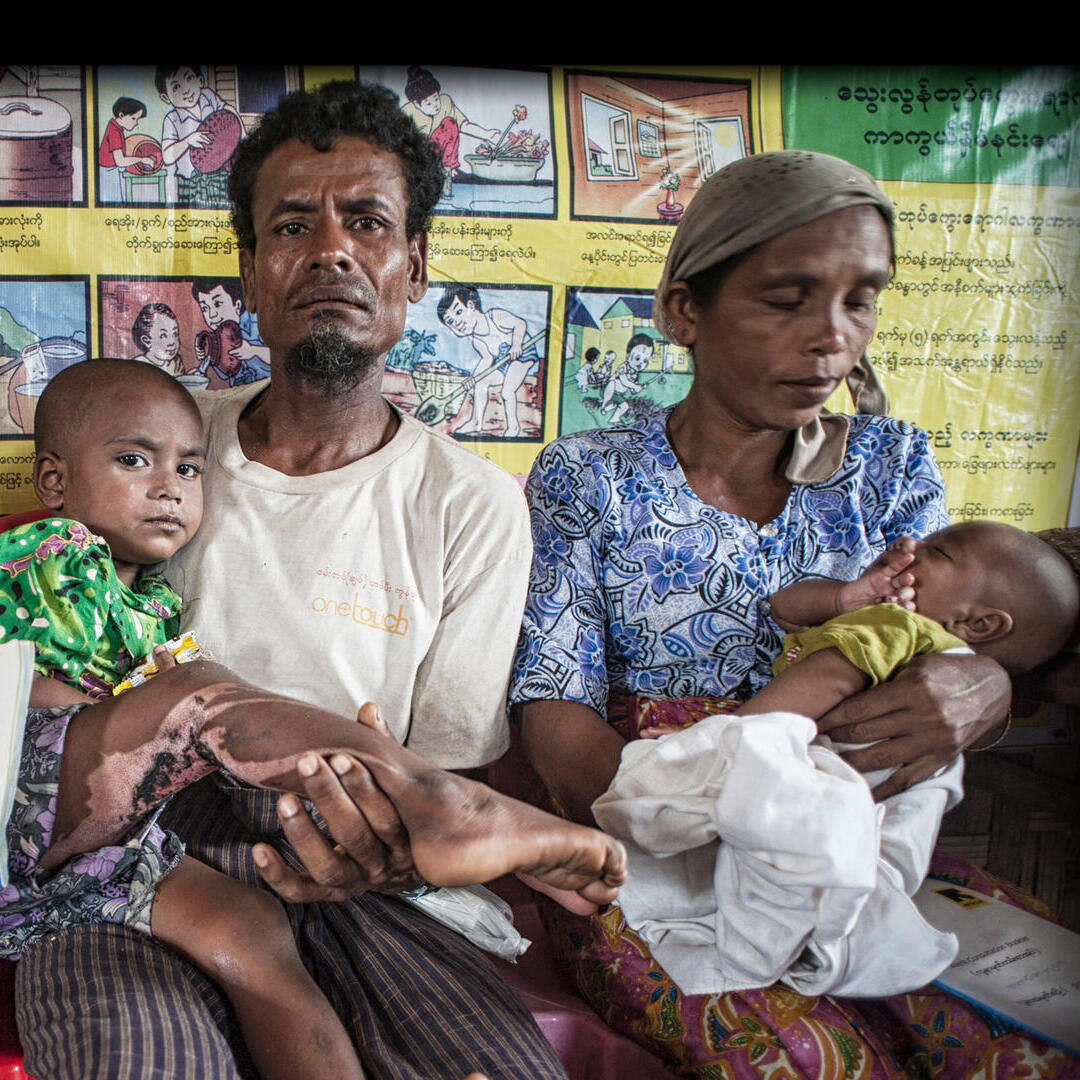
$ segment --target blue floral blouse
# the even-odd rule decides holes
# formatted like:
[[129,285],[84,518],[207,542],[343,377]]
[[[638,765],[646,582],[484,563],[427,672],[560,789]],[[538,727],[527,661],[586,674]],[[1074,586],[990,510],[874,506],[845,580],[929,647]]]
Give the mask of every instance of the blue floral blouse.
[[511,702],[560,699],[586,704],[605,716],[609,691],[659,698],[698,696],[751,696],[768,683],[783,636],[761,601],[796,579],[811,576],[851,579],[900,535],[924,536],[947,525],[942,477],[924,433],[907,423],[881,416],[852,416],[844,461],[834,476],[820,483],[794,486],[779,517],[761,526],[703,503],[687,482],[666,435],[667,409],[630,426],[582,433],[554,440],[539,455],[526,489],[531,508],[534,551],[529,593],[510,689]]

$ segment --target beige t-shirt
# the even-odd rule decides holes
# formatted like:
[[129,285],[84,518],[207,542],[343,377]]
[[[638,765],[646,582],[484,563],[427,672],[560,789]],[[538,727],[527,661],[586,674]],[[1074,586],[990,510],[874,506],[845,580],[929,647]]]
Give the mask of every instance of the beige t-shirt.
[[264,384],[199,395],[208,441],[203,525],[193,542],[170,561],[166,576],[187,602],[182,626],[192,626],[215,657],[252,683],[353,717],[364,700],[375,700],[394,735],[436,765],[451,768],[473,767],[495,759],[506,749],[505,691],[523,609],[531,551],[528,511],[516,481],[507,473],[405,415],[388,445],[338,470],[309,476],[287,476],[243,457],[237,435],[238,416]]

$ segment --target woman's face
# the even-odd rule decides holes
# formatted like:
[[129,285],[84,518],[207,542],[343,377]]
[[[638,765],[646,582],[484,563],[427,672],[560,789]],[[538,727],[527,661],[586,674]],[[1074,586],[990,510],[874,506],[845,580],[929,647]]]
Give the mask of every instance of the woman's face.
[[818,416],[826,399],[864,353],[876,326],[875,300],[889,281],[891,250],[888,229],[880,213],[872,207],[854,207],[829,214],[772,239],[748,256],[726,276],[706,309],[696,306],[684,284],[674,284],[667,307],[682,344],[694,346],[695,393],[705,393],[726,411],[734,423],[751,430],[794,430]]
[[436,91],[416,103],[418,110],[426,116],[433,117],[438,113],[440,105],[440,93]]

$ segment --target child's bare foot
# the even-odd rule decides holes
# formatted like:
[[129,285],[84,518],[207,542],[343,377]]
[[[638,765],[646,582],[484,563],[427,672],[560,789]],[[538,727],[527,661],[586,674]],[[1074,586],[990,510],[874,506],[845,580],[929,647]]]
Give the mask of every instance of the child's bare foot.
[[[414,865],[425,880],[435,885],[461,886],[488,881],[512,871],[523,871],[556,888],[575,892],[591,903],[604,904],[613,901],[626,876],[626,855],[621,843],[600,831],[568,822],[465,778],[433,768],[421,773],[409,772],[374,756],[357,754],[381,788],[394,803],[409,834]],[[348,767],[345,755],[335,755],[330,764],[337,770]]]
[[585,900],[579,893],[553,887],[540,880],[532,875],[518,871],[515,876],[531,889],[549,897],[574,914],[586,916],[594,914],[598,910],[599,905]]

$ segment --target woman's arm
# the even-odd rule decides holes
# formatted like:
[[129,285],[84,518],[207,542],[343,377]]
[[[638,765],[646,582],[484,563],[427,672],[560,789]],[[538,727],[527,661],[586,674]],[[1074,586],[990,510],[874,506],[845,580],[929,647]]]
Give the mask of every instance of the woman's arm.
[[526,702],[521,708],[523,747],[528,758],[550,793],[573,821],[596,827],[591,808],[592,804],[608,787],[618,768],[624,740],[597,712],[587,706],[563,700]]

